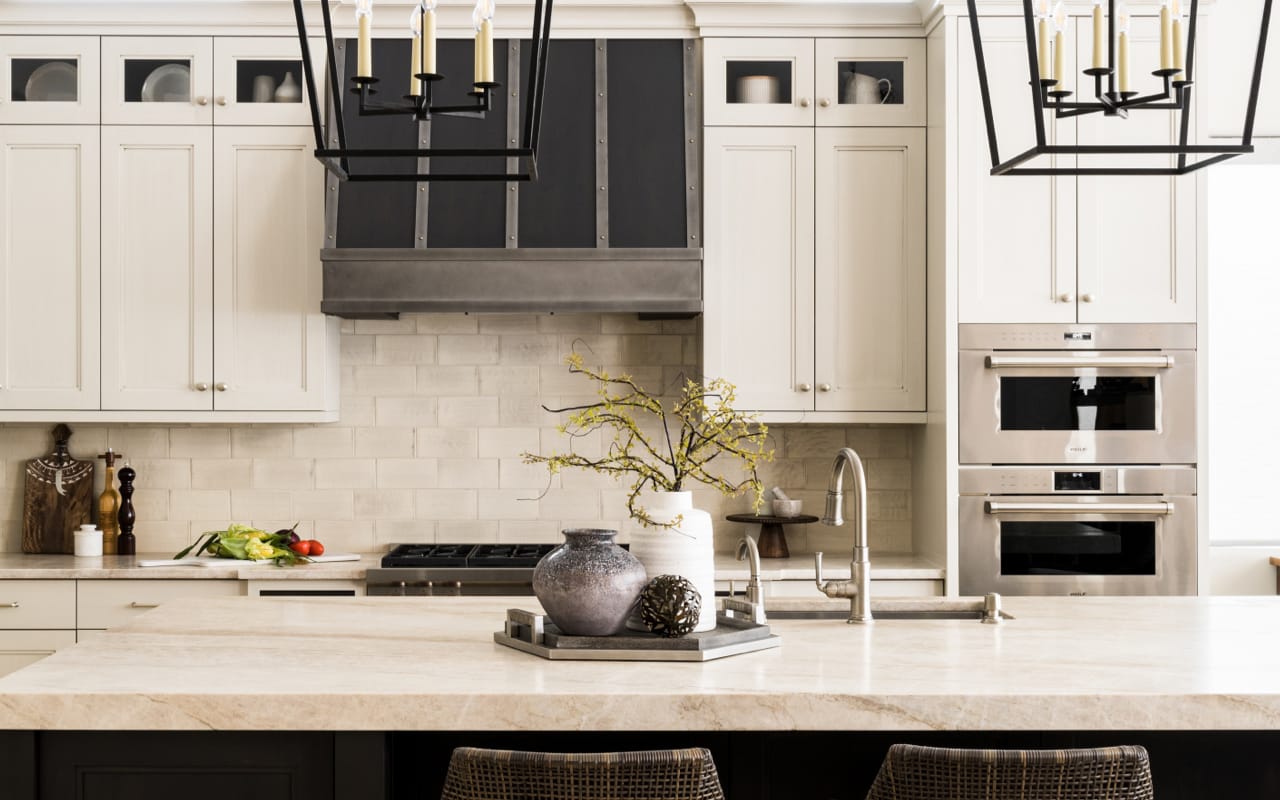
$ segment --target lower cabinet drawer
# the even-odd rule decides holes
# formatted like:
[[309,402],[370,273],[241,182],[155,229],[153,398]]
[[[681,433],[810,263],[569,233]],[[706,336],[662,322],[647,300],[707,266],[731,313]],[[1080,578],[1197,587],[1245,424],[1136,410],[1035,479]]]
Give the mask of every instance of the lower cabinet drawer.
[[238,596],[242,594],[242,583],[237,580],[206,580],[200,579],[178,580],[79,580],[77,596],[77,627],[84,629],[105,629],[125,624],[138,615],[167,601],[184,597]]
[[12,630],[0,632],[0,676],[8,674],[50,655],[57,650],[76,643],[76,634],[74,630]]
[[0,630],[13,629],[74,629],[76,625],[76,586],[73,580],[0,580]]

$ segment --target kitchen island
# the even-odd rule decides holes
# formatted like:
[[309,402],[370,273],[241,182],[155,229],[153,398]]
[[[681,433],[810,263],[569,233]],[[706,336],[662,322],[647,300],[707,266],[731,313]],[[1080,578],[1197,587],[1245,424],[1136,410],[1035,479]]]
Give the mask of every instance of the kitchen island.
[[[965,620],[888,620],[862,627],[829,620],[775,622],[781,648],[704,663],[550,662],[494,644],[509,598],[240,598],[177,601],[0,680],[0,728],[15,732],[66,731],[92,738],[90,731],[228,731],[339,732],[393,764],[393,753],[451,742],[524,743],[531,749],[623,747],[648,730],[647,743],[690,739],[702,731],[733,751],[789,752],[780,737],[801,737],[804,752],[843,751],[842,735],[1011,747],[1093,742],[1143,742],[1142,732],[1207,754],[1215,746],[1207,731],[1223,732],[1217,741],[1233,752],[1252,745],[1275,749],[1280,737],[1280,598],[1006,598],[1005,609],[1017,618],[997,626]],[[1276,768],[1267,757],[1247,784],[1272,787]]]

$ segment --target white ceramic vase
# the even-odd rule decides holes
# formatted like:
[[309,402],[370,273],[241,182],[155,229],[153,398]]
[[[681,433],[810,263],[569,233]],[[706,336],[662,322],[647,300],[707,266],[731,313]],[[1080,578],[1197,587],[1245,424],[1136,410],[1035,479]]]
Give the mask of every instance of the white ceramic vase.
[[644,527],[633,532],[630,539],[630,552],[644,565],[649,579],[665,574],[679,575],[691,581],[701,595],[701,613],[695,632],[709,631],[716,627],[716,612],[713,528],[710,513],[693,508],[691,491],[676,492],[658,492],[641,498],[641,504],[655,522],[668,523],[679,517],[683,519],[676,528]]

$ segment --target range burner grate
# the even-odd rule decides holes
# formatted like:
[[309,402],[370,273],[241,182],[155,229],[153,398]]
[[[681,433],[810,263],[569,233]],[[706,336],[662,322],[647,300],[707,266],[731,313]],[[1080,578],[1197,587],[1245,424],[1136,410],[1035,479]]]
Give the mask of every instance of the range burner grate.
[[540,559],[557,546],[549,544],[406,544],[397,546],[382,558],[381,566],[385,568],[396,567],[454,567],[463,568],[472,567],[507,568],[534,567]]

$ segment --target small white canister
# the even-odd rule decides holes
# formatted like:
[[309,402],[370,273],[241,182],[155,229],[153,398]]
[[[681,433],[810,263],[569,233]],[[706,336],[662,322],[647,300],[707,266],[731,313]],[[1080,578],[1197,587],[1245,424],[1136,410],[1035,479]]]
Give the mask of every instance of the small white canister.
[[103,532],[91,523],[80,526],[77,531],[73,532],[74,540],[74,556],[79,557],[101,557],[103,553]]

